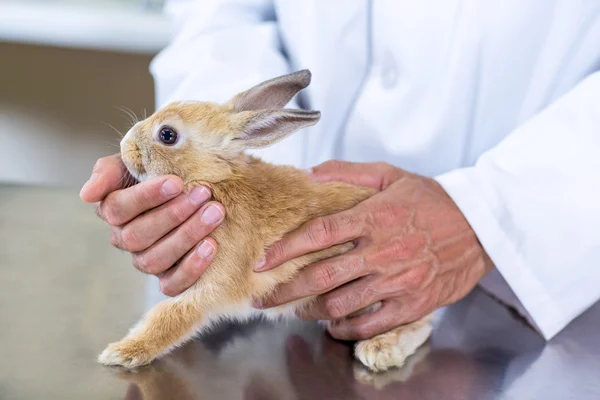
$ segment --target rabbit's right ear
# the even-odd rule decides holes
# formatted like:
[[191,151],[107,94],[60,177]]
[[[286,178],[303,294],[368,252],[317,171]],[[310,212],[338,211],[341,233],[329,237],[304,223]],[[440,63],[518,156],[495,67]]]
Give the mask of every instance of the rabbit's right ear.
[[235,96],[229,103],[232,107],[233,112],[252,111],[271,109],[281,109],[299,92],[308,86],[311,80],[311,74],[309,70],[303,70],[266,81],[250,89]]
[[283,109],[273,109],[251,112],[246,112],[234,114],[234,123],[238,128],[237,132],[230,136],[230,142],[240,150],[266,147],[279,141],[290,135],[296,131],[316,124],[320,118],[320,112],[314,111]]

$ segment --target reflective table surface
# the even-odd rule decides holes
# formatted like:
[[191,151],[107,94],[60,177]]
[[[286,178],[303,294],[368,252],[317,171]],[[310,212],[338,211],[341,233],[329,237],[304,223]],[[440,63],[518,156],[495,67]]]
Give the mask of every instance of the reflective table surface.
[[80,203],[75,190],[0,186],[0,399],[167,399],[270,400],[303,399],[474,399],[546,399],[568,400],[600,399],[600,304],[596,304],[547,344],[516,315],[478,289],[460,302],[439,311],[431,340],[401,368],[380,374],[370,374],[353,360],[351,345],[331,340],[317,324],[300,321],[274,324],[257,321],[244,324],[226,323],[147,367],[131,372],[103,367],[95,362],[95,357],[107,343],[119,339],[154,300],[158,284],[132,269],[128,254],[110,248],[108,230],[95,216],[91,206]]

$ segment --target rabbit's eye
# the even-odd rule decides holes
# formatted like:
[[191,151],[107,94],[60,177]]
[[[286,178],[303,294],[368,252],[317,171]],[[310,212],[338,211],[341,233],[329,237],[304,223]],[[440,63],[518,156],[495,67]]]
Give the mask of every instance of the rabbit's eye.
[[159,138],[161,142],[167,145],[172,145],[176,143],[178,138],[178,134],[177,133],[173,128],[166,126],[161,128],[159,134]]

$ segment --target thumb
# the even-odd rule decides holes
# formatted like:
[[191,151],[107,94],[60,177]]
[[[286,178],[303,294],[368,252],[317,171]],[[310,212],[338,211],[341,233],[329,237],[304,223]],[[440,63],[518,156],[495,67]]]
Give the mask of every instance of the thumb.
[[392,183],[408,173],[403,170],[383,162],[369,163],[359,163],[331,160],[321,164],[312,168],[310,174],[313,180],[321,182],[339,181],[358,186],[368,187],[380,190],[384,189]]
[[118,153],[110,156],[99,159],[96,163],[93,169],[92,174],[88,181],[84,184],[80,192],[80,197],[84,202],[91,203],[102,201],[108,194],[116,190],[125,188],[133,183],[134,179],[130,176]]

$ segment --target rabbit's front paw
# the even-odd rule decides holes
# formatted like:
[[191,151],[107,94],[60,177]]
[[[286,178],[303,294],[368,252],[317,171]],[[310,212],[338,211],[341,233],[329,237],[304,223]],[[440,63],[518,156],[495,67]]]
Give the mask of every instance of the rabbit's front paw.
[[98,360],[101,364],[113,366],[122,366],[130,369],[148,364],[156,358],[157,354],[149,349],[147,345],[143,342],[131,339],[125,339],[121,341],[111,344],[99,355]]

